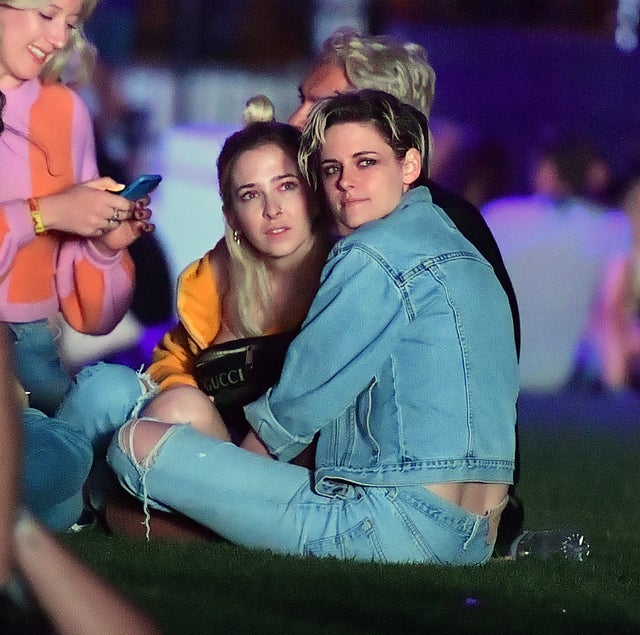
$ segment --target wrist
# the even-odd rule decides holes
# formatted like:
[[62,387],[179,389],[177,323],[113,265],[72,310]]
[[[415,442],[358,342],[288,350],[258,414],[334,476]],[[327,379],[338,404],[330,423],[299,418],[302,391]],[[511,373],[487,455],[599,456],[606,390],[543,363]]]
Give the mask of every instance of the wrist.
[[47,228],[44,223],[42,218],[39,199],[34,197],[27,199],[28,204],[31,216],[34,226],[34,230],[36,235],[43,235],[47,233]]

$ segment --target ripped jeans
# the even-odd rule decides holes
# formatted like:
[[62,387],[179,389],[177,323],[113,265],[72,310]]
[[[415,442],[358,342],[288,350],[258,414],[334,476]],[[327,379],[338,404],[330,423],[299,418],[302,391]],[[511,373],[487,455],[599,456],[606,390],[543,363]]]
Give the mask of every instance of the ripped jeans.
[[104,453],[115,431],[119,428],[130,418],[135,416],[157,392],[157,387],[148,375],[123,365],[100,362],[83,368],[77,375],[55,415],[86,435],[95,451],[100,454]]
[[22,414],[23,438],[22,501],[45,526],[55,531],[68,529],[78,518],[83,508],[83,489],[95,458],[102,457],[113,434],[131,415],[135,414],[152,392],[147,392],[149,385],[141,380],[143,376],[128,367],[102,363],[82,369],[71,384],[53,418],[30,406]]
[[268,549],[278,553],[384,562],[425,562],[468,565],[485,563],[491,556],[497,525],[504,503],[484,516],[475,515],[444,500],[421,486],[381,487],[352,485],[340,489],[340,497],[319,496],[313,489],[313,473],[306,468],[251,453],[236,446],[199,433],[187,424],[170,426],[141,463],[132,458],[133,438],[144,419],[130,421],[114,437],[108,451],[107,460],[125,488],[144,503],[145,511],[150,507],[167,511],[175,510],[206,526],[233,543],[251,548]]
[[13,354],[16,373],[23,388],[29,393],[29,405],[51,416],[55,413],[71,383],[69,375],[63,366],[57,347],[57,340],[59,336],[59,328],[50,320],[44,319],[27,323],[7,323],[13,340]]

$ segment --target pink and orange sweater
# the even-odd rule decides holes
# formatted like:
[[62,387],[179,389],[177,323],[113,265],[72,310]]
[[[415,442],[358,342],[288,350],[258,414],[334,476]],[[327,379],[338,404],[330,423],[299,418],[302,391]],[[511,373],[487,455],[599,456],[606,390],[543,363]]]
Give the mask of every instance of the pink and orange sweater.
[[133,263],[126,249],[114,256],[102,256],[90,239],[58,232],[36,235],[26,199],[59,192],[74,184],[97,177],[93,131],[88,109],[76,93],[61,84],[42,86],[38,80],[29,80],[17,88],[5,91],[7,102],[3,116],[6,128],[0,136],[0,321],[24,323],[52,317],[59,311],[73,328],[81,332],[98,335],[109,332],[122,318],[130,303],[134,282]]

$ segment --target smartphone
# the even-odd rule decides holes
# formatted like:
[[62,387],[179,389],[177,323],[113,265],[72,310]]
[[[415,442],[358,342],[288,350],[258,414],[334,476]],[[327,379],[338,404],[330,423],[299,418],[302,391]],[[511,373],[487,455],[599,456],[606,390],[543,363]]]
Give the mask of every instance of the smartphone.
[[161,175],[153,174],[146,174],[138,177],[123,190],[116,193],[132,201],[140,199],[152,191],[158,186],[162,179]]

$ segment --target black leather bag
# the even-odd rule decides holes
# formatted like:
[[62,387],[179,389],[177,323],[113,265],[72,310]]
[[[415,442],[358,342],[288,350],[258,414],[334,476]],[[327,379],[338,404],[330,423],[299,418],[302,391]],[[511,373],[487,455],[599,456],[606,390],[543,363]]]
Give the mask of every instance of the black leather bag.
[[288,346],[297,334],[297,330],[278,334],[240,339],[209,347],[196,358],[194,376],[200,389],[214,398],[215,405],[226,420],[226,413],[237,413],[245,405],[255,400],[278,381]]

